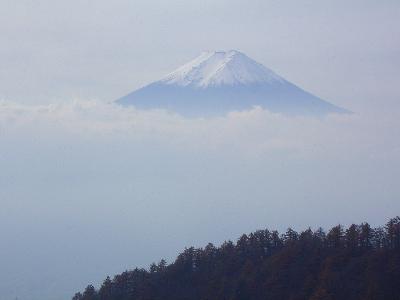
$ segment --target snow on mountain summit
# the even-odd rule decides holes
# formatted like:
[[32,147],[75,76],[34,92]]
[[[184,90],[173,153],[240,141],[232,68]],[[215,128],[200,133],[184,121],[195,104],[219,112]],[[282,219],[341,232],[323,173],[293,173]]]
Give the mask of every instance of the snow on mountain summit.
[[221,116],[231,111],[241,111],[258,106],[273,112],[293,116],[299,115],[306,116],[321,116],[331,113],[346,113],[349,112],[317,97],[284,79],[266,67],[238,51],[231,50],[229,51],[220,51],[204,52],[199,56],[166,76],[160,80],[153,82],[118,99],[116,103],[126,106],[132,105],[139,109],[162,109],[174,112],[189,117]]
[[189,86],[203,88],[212,86],[231,85],[244,84],[244,85],[264,83],[283,82],[282,78],[264,66],[251,59],[241,52],[234,50],[228,51],[210,51],[204,52],[199,56],[168,75],[159,81],[161,83],[182,86]]

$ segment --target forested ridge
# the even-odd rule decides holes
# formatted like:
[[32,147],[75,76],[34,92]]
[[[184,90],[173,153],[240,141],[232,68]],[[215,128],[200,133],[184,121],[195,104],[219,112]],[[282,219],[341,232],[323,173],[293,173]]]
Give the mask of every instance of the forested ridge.
[[309,229],[302,232],[297,232],[289,228],[285,233],[281,234],[276,231],[260,230],[240,237],[236,243],[229,241],[225,242],[219,247],[209,244],[203,248],[186,248],[169,266],[163,259],[157,264],[153,263],[148,270],[139,268],[117,275],[112,279],[107,276],[99,290],[90,285],[81,293],[76,293],[72,300],[241,300],[265,299],[278,300],[323,299],[329,300],[338,299],[383,300],[400,299],[400,216],[389,220],[385,226],[373,228],[367,223],[352,225],[347,228],[338,225],[326,232],[321,228],[315,231]]

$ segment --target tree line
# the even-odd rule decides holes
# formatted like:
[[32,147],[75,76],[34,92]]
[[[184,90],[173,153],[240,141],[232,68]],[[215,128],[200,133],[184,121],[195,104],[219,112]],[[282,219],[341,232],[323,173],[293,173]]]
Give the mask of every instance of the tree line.
[[348,228],[338,225],[325,232],[321,227],[313,232],[310,228],[299,233],[290,228],[282,234],[275,230],[259,230],[249,234],[243,234],[236,242],[226,241],[219,247],[209,244],[203,248],[187,248],[179,254],[173,263],[167,264],[165,260],[151,264],[148,269],[138,268],[124,272],[111,278],[107,277],[98,290],[91,284],[82,292],[77,292],[71,300],[199,300],[248,300],[269,299],[274,300],[287,299],[296,300],[371,299],[400,299],[400,216],[389,220],[384,227],[372,228],[368,223],[352,224]]

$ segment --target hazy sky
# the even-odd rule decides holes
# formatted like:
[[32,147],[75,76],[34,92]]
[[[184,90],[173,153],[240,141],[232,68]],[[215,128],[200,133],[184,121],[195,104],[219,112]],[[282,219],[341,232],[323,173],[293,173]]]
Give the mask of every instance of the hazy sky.
[[376,1],[367,0],[353,1],[268,1],[264,0],[242,1],[233,0],[225,1],[204,0],[200,1],[111,1],[98,0],[94,1],[2,0],[0,4],[0,32],[1,42],[0,97],[16,101],[43,103],[74,97],[92,98],[111,101],[169,72],[206,49],[238,49],[271,68],[291,81],[337,104],[359,111],[368,103],[379,106],[375,101],[378,95],[388,98],[397,92],[394,87],[399,80],[400,16],[400,6],[396,0]]
[[[400,5],[398,1],[255,1],[102,1],[22,1],[0,0],[0,234],[1,238],[0,257],[0,300],[23,299],[33,300],[70,299],[74,292],[91,283],[98,284],[105,277],[135,266],[145,266],[164,257],[170,261],[186,246],[201,246],[210,241],[218,244],[227,239],[234,239],[242,233],[266,227],[282,230],[289,226],[299,229],[367,221],[375,226],[400,213],[400,106],[399,102],[400,62]],[[205,49],[238,49],[294,83],[328,101],[356,112],[349,116],[330,116],[324,119],[289,118],[269,113],[258,108],[213,119],[187,119],[161,111],[146,112],[122,108],[107,103],[143,85],[159,78],[197,55]]]

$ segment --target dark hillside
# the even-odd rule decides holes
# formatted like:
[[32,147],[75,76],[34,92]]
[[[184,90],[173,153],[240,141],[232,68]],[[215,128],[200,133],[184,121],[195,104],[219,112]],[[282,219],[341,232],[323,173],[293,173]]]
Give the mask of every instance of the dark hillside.
[[148,270],[140,269],[125,272],[111,279],[107,278],[98,291],[89,285],[85,291],[74,296],[73,300],[229,300],[269,299],[274,300],[298,300],[302,299],[319,300],[345,299],[382,300],[400,299],[400,217],[389,220],[385,227],[372,229],[367,223],[351,226],[345,230],[340,226],[336,226],[326,233],[321,229],[314,232],[310,230],[298,233],[290,229],[283,235],[275,231],[262,230],[240,237],[236,243],[226,242],[218,248],[210,244],[201,249],[189,248],[184,250],[171,265],[167,265],[163,260],[157,264],[152,264]]

